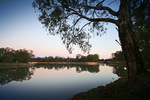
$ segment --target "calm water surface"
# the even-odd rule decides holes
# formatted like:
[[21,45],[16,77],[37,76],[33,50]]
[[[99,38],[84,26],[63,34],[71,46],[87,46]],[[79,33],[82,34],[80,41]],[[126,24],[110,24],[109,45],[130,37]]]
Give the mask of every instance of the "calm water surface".
[[123,67],[114,67],[106,65],[89,66],[85,65],[84,66],[74,65],[45,65],[39,64],[32,67],[25,67],[5,68],[0,68],[0,100],[70,100],[71,97],[75,94],[80,92],[84,92],[91,89],[101,85],[104,86],[109,83],[114,81],[121,77],[126,77],[126,72]]

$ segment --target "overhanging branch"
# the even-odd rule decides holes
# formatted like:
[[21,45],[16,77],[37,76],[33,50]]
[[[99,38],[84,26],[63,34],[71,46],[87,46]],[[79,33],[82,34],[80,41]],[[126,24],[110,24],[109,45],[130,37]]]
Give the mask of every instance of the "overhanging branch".
[[108,22],[116,24],[118,27],[118,20],[113,19],[109,18],[90,18],[86,16],[82,15],[78,13],[74,13],[79,16],[81,17],[79,18],[83,18],[89,21],[94,22],[101,22],[99,21],[104,22]]
[[99,10],[104,10],[108,11],[111,15],[119,17],[118,16],[118,12],[115,11],[108,7],[102,6],[93,6],[85,5],[81,5],[79,6],[85,7],[90,9]]
[[99,21],[104,22],[108,22],[116,24],[118,27],[118,22],[119,24],[118,20],[113,19],[109,18],[90,18],[86,16],[81,14],[82,13],[79,13],[75,10],[71,8],[67,8],[73,12],[71,13],[77,15],[81,18],[79,19],[83,18],[89,21],[94,22],[101,22]]
[[75,22],[72,27],[76,25],[79,21],[81,18],[82,17],[78,18]]

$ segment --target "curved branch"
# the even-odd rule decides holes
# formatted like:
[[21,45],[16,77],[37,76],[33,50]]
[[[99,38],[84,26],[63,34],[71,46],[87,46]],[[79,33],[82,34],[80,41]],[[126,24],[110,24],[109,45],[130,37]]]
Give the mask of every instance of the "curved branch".
[[78,18],[72,27],[76,25],[79,21],[81,18],[82,17]]
[[78,15],[80,18],[83,18],[89,21],[94,22],[100,22],[98,21],[104,22],[108,22],[116,24],[118,26],[119,25],[118,22],[119,24],[118,20],[113,19],[109,18],[90,18],[79,13],[75,10],[71,8],[67,8],[72,11],[74,12],[72,14]]
[[101,22],[99,21],[104,22],[108,22],[116,24],[118,27],[119,23],[118,20],[116,20],[109,18],[90,18],[86,16],[82,15],[78,13],[74,13],[79,16],[81,17],[79,18],[83,18],[89,21],[94,22]]
[[96,7],[103,3],[105,0],[103,0],[97,4]]
[[89,25],[90,24],[92,23],[90,22],[88,23],[87,23],[83,26],[82,27],[79,32],[81,32],[85,26]]
[[118,0],[115,0],[111,2],[107,5],[110,5]]
[[85,7],[90,9],[99,10],[104,10],[108,11],[111,15],[118,17],[118,15],[119,13],[115,11],[108,7],[102,6],[97,7],[96,5],[96,7],[87,5],[81,5],[79,6]]

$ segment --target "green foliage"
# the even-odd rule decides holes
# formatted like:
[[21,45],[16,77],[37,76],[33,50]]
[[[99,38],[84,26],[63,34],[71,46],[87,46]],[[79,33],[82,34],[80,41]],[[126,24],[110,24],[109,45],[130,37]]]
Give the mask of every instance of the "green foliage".
[[149,36],[150,30],[150,1],[148,0],[133,0],[132,5],[132,9],[133,29],[135,33],[135,37],[136,36],[139,47],[140,50],[145,64],[147,68],[148,67],[150,66],[150,51],[149,53],[150,49],[150,34]]
[[55,57],[50,56],[48,57],[41,57],[33,58],[29,61],[38,62],[98,62],[99,60],[99,55],[97,54],[92,55],[94,54],[90,54],[86,56],[80,55],[82,54],[78,54],[77,53],[76,58],[68,58],[70,57],[65,58],[57,56]]
[[87,61],[92,62],[98,62],[99,60],[99,55],[97,54],[91,55],[93,54],[89,54],[87,57]]
[[122,51],[116,51],[116,53],[112,53],[112,61],[115,62],[119,62],[117,63],[124,62],[125,62],[124,58],[123,53]]
[[15,52],[12,48],[6,47],[8,48],[0,48],[0,62],[10,62],[14,61],[15,57],[14,56],[14,52]]
[[16,50],[15,50],[11,48],[7,47],[8,48],[0,48],[0,62],[8,63],[12,62],[27,63],[34,55],[33,56],[33,51],[24,49]]
[[24,63],[26,63],[31,59],[29,58],[33,57],[32,51],[31,50],[27,50],[23,49],[23,51],[21,48],[20,50],[16,50],[15,55],[16,61]]

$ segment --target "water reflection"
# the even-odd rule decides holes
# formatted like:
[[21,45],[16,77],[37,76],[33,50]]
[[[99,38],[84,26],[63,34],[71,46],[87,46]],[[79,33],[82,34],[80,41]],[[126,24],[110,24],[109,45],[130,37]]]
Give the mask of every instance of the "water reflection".
[[[122,68],[120,67],[114,66],[114,67],[106,65],[97,65],[93,66],[89,65],[60,65],[40,64],[36,64],[36,65],[32,67],[4,68],[0,68],[0,97],[4,100],[33,100],[70,100],[71,97],[75,94],[80,93],[78,92],[83,92],[101,85],[105,86],[107,84],[116,80],[120,77],[124,77],[124,72]],[[23,80],[28,80],[26,81]]]
[[[22,82],[23,80],[27,80],[31,79],[31,75],[35,74],[34,73],[34,70],[37,68],[42,68],[52,70],[52,69],[59,70],[66,68],[68,69],[66,70],[72,69],[70,68],[75,68],[77,73],[81,73],[82,72],[87,71],[91,73],[96,73],[100,72],[100,71],[99,65],[56,65],[55,63],[55,65],[49,64],[37,64],[35,65],[33,66],[35,67],[23,67],[7,68],[0,68],[0,84],[3,85],[8,83],[12,81],[18,81]],[[127,73],[125,69],[123,68],[125,67],[114,65],[109,67],[113,67],[112,73],[113,72],[115,74],[116,74],[120,77],[127,77]],[[100,66],[104,66],[106,65],[102,64]]]
[[87,71],[91,73],[98,73],[100,71],[99,66],[100,65],[68,65],[56,64],[58,65],[54,64],[55,65],[51,64],[39,64],[41,63],[35,65],[36,68],[42,68],[40,67],[47,69],[53,69],[57,70],[67,68],[68,70],[72,68],[76,68],[76,72],[79,73],[84,72],[82,71]]
[[118,76],[123,78],[127,78],[127,71],[124,69],[127,67],[122,66],[114,65],[112,66],[113,68],[113,73],[118,75]]
[[20,82],[24,80],[28,80],[31,79],[31,75],[33,75],[33,71],[31,71],[29,67],[17,67],[15,68],[1,68],[0,71],[0,84],[3,85],[8,83],[12,81],[20,81]]

